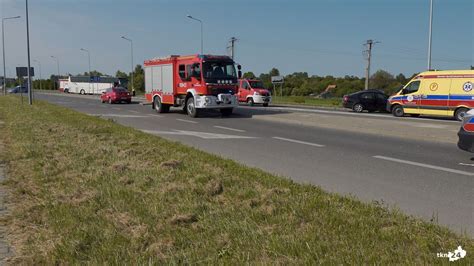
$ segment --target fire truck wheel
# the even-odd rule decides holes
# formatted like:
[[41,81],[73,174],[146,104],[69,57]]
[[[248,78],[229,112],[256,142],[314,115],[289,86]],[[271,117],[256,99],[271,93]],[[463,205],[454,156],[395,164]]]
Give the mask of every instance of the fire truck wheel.
[[230,116],[232,114],[233,110],[233,108],[223,108],[225,109],[220,109],[221,115],[224,116]]
[[195,107],[194,103],[194,99],[193,97],[189,97],[186,102],[186,110],[188,115],[194,118],[198,116],[198,111]]
[[249,98],[248,97],[247,102],[249,106],[253,106],[254,105],[254,101],[253,98]]
[[113,102],[111,98],[109,98],[108,101],[109,104],[113,104]]
[[268,107],[270,105],[267,103],[263,103],[263,107]]
[[156,112],[159,113],[167,113],[169,111],[170,107],[169,105],[162,104],[161,101],[160,97],[155,97],[154,100],[154,107]]

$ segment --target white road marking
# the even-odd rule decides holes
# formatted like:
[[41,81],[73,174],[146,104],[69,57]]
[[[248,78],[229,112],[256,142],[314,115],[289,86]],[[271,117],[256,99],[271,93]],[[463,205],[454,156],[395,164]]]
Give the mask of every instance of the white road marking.
[[112,109],[120,111],[123,109],[114,107]]
[[129,110],[129,112],[134,113],[140,113],[137,111],[133,110]]
[[164,131],[146,130],[142,130],[143,132],[158,135],[172,135],[191,136],[198,137],[204,139],[254,139],[257,137],[243,136],[233,135],[221,134],[204,132],[188,131],[179,130],[171,131]]
[[197,124],[198,122],[188,120],[182,119],[175,119],[178,121],[184,122]]
[[301,144],[313,146],[318,147],[325,147],[325,145],[324,145],[313,143],[297,140],[285,138],[279,137],[272,137],[272,138],[285,141]]
[[244,130],[236,129],[227,127],[219,126],[213,126],[216,128],[228,130],[238,132],[247,132]]
[[466,166],[470,166],[474,167],[474,164],[460,163],[458,164],[461,165]]
[[405,164],[422,167],[441,171],[468,176],[474,176],[474,173],[448,168],[437,166],[421,163],[404,160],[389,157],[377,155],[378,156],[373,156],[374,158],[395,162]]
[[130,115],[112,114],[88,114],[88,115],[100,117],[111,117],[128,118],[147,118],[150,116],[144,115]]

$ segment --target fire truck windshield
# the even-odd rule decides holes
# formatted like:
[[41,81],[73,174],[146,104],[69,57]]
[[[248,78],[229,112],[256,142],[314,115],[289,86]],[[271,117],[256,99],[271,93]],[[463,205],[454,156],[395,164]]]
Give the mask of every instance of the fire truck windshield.
[[233,62],[225,62],[219,61],[211,62],[213,61],[208,61],[203,63],[203,76],[206,80],[211,79],[236,79],[237,77],[235,68]]

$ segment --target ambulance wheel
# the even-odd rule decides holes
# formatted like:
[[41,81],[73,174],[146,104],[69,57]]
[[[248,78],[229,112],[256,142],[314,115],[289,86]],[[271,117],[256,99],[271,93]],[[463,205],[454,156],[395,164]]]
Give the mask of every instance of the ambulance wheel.
[[81,89],[80,92],[81,95],[85,95],[85,90]]
[[267,103],[263,103],[263,107],[268,107],[269,104]]
[[455,113],[454,118],[459,121],[462,121],[464,117],[468,111],[468,109],[466,108],[460,108],[455,111]]
[[186,102],[186,111],[188,115],[194,118],[196,118],[198,115],[198,110],[195,108],[194,99],[193,97],[189,97]]
[[254,104],[254,100],[252,98],[248,98],[247,101],[247,102],[249,106],[253,106]]
[[156,112],[159,113],[165,113],[169,112],[170,106],[165,104],[162,104],[161,101],[160,97],[155,97],[154,100],[154,107]]
[[225,109],[220,109],[221,115],[224,116],[230,116],[232,114],[233,110],[233,108],[223,108]]
[[362,104],[358,103],[354,105],[352,109],[354,110],[352,111],[359,113],[363,112],[364,108]]
[[403,107],[399,105],[395,105],[392,109],[392,114],[396,117],[402,117],[404,116],[404,112]]

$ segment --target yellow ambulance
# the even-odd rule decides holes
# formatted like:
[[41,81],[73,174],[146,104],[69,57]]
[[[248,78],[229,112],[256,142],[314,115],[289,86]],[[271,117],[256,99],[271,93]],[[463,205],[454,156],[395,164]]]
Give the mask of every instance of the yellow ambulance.
[[474,107],[474,70],[454,70],[450,71],[429,71],[420,73],[416,76],[397,93],[388,99],[387,110],[395,116],[400,117],[405,115],[418,116],[422,115],[431,116],[444,116],[453,117],[458,120],[461,121],[467,111]]

